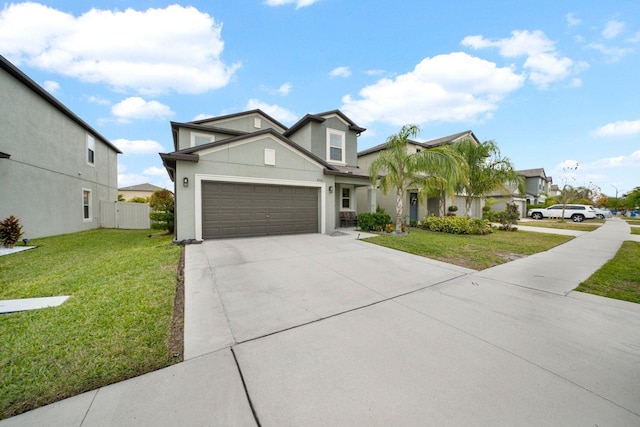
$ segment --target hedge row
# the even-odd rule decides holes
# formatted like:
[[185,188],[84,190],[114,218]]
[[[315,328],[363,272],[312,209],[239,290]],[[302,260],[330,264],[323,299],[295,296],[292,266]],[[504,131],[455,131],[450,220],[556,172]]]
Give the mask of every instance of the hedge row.
[[387,224],[391,223],[391,218],[389,214],[382,212],[377,212],[375,213],[362,213],[357,216],[357,221],[358,225],[362,231],[375,231],[379,229],[384,230]]
[[492,233],[492,229],[488,220],[479,218],[471,219],[467,217],[446,216],[442,217],[429,216],[424,218],[421,224],[421,228],[432,231],[449,233],[454,234],[460,234],[483,235]]

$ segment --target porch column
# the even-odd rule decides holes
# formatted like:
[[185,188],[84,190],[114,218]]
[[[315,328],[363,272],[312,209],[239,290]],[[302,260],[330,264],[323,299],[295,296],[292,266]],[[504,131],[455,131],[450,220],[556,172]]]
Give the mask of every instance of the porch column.
[[376,186],[369,186],[367,190],[367,208],[369,213],[374,213],[376,212],[377,204],[377,191],[375,187]]

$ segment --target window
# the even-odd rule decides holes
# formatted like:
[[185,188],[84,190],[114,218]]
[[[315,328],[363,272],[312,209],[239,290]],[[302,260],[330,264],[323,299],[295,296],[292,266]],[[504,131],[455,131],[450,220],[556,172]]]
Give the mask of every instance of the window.
[[87,222],[92,220],[91,203],[91,190],[83,189],[83,221]]
[[342,188],[341,207],[344,209],[351,209],[351,205],[350,188]]
[[93,136],[91,135],[87,135],[87,163],[94,165],[95,159],[95,140]]
[[202,145],[210,143],[215,141],[215,136],[207,134],[201,133],[196,133],[192,132],[191,135],[191,147],[199,146]]
[[254,128],[260,129],[261,127],[261,119],[259,118],[254,118]]
[[345,158],[345,134],[344,132],[331,129],[327,129],[327,155],[328,161],[333,162],[342,163],[346,163]]

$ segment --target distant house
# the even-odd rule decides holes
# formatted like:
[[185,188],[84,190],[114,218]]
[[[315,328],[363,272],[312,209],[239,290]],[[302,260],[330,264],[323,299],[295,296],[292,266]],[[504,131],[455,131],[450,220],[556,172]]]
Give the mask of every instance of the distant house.
[[[405,222],[418,221],[429,215],[440,216],[451,205],[457,206],[459,212],[465,212],[465,200],[462,195],[448,194],[444,198],[434,197],[419,201],[417,188],[408,188],[404,197],[403,206],[408,207],[404,211],[407,217]],[[480,142],[471,130],[462,132],[424,142],[409,140],[407,149],[412,153],[418,152],[440,146],[453,144],[458,141],[470,139],[478,143]],[[358,153],[358,165],[361,170],[368,171],[371,164],[386,147],[384,143],[362,151]],[[378,188],[376,198],[378,205],[394,218],[396,209],[395,193],[391,192],[386,195]],[[475,217],[482,217],[482,198],[474,198],[469,215]],[[358,206],[366,206],[365,201],[368,195],[364,188],[358,191]]]
[[149,183],[140,184],[126,187],[118,188],[118,194],[123,196],[125,201],[129,201],[135,198],[149,198],[155,191],[160,190],[164,190],[164,188],[159,187]]
[[526,179],[526,196],[525,196],[527,204],[533,204],[544,203],[546,199],[552,195],[551,193],[552,177],[547,177],[544,168],[536,168],[534,169],[530,169],[515,171],[520,175],[524,176]]
[[171,122],[175,152],[159,154],[171,179],[175,184],[176,207],[175,220],[175,237],[177,241],[303,233],[331,233],[342,225],[340,216],[358,210],[355,189],[362,187],[371,189],[364,210],[375,210],[375,190],[371,188],[367,171],[362,171],[357,165],[357,137],[366,130],[358,126],[342,112],[335,110],[317,114],[307,114],[291,127],[287,127],[259,109],[184,123]]
[[507,203],[510,204],[516,204],[521,218],[526,218],[527,212],[527,203],[525,198],[521,195],[517,184],[508,183],[500,186],[498,188],[486,195],[487,199],[492,199],[496,202],[491,205],[491,210],[495,212],[504,211]]
[[100,227],[100,201],[117,201],[117,154],[122,152],[99,133],[6,59],[0,55],[0,219],[13,214],[21,220],[25,237],[30,238],[68,233]]

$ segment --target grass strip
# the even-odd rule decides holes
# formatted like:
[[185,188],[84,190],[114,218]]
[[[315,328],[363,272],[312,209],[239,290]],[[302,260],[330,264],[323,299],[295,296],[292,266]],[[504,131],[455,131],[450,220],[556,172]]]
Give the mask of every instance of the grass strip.
[[572,239],[574,237],[552,234],[521,231],[513,232],[495,231],[494,233],[482,236],[468,235],[457,235],[427,231],[411,227],[409,235],[382,234],[365,240],[371,243],[438,260],[476,270],[481,270],[539,252],[545,251]]
[[574,223],[569,220],[564,222],[560,222],[556,220],[538,220],[534,221],[529,221],[520,223],[519,225],[535,227],[572,230],[589,232],[597,229],[601,226],[604,221],[602,220],[589,220],[589,223],[581,222],[583,223]]
[[578,291],[631,302],[640,303],[640,242],[625,241],[617,253],[615,257],[610,260],[588,279],[580,284],[576,289]]
[[29,242],[39,248],[0,257],[0,299],[11,299],[65,295],[71,295],[70,299],[59,307],[0,315],[0,418],[6,418],[58,400],[167,366],[173,362],[168,349],[169,334],[176,283],[176,274],[181,248],[171,243],[171,236],[148,238],[149,230],[113,230],[99,229],[84,232],[33,240]]

